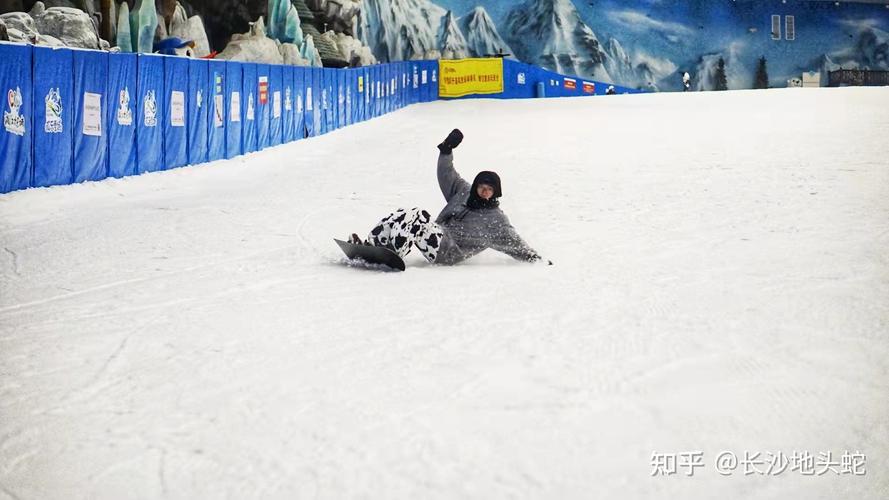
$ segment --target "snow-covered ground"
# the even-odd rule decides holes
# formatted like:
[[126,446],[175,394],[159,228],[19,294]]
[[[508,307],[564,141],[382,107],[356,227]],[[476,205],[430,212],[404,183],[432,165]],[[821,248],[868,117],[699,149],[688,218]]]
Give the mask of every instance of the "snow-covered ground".
[[[222,162],[117,180],[0,195],[0,499],[217,498],[888,498],[889,480],[889,89],[790,89],[786,90],[516,101],[475,100],[421,104],[325,136]],[[524,238],[555,265],[528,265],[489,251],[459,267],[433,267],[411,254],[404,274],[347,268],[331,238],[366,231],[393,208],[419,206],[436,211],[444,204],[435,179],[436,144],[455,126],[467,136],[455,153],[457,169],[467,178],[484,169],[498,170],[503,180],[503,208]],[[829,451],[838,463],[845,452],[866,454],[866,475],[804,475],[799,471],[721,475],[714,462],[722,451],[790,457],[794,451],[817,455]],[[703,468],[652,477],[654,456],[703,451]]]

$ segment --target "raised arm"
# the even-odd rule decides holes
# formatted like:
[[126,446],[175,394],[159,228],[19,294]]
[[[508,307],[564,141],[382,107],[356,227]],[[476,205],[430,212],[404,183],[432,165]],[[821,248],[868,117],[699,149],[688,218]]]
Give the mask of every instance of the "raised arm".
[[463,136],[459,129],[454,129],[441,144],[437,146],[440,151],[440,155],[438,160],[437,173],[438,181],[444,197],[448,201],[459,192],[468,188],[469,184],[457,173],[453,165],[453,154],[452,150],[462,142]]
[[447,154],[441,153],[438,159],[437,174],[439,184],[442,192],[446,200],[450,201],[453,196],[460,192],[469,188],[469,183],[458,174],[453,165],[453,154]]

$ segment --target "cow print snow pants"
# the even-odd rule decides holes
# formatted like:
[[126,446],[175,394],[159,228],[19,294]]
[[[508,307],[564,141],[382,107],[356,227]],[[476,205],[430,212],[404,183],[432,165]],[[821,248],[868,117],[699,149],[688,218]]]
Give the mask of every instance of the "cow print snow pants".
[[412,245],[416,247],[429,262],[434,263],[441,241],[443,234],[441,227],[431,219],[429,212],[415,207],[408,210],[399,209],[385,218],[373,228],[366,240],[375,246],[386,247],[394,251],[403,259],[410,252]]

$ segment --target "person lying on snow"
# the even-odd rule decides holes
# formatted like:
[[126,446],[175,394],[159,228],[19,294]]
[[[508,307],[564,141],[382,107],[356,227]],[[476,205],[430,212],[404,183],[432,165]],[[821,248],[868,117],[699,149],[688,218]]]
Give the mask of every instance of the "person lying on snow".
[[[519,236],[499,206],[498,198],[502,196],[500,177],[494,172],[483,171],[478,174],[471,185],[458,174],[453,165],[453,150],[463,141],[463,134],[455,128],[438,147],[440,151],[437,169],[438,182],[447,203],[434,222],[429,212],[417,208],[399,209],[385,218],[371,230],[364,244],[389,248],[403,258],[410,252],[412,246],[416,247],[430,263],[446,265],[457,264],[489,248],[502,252],[518,260],[530,262],[542,261],[542,257]],[[351,234],[350,243],[363,244],[357,234]]]

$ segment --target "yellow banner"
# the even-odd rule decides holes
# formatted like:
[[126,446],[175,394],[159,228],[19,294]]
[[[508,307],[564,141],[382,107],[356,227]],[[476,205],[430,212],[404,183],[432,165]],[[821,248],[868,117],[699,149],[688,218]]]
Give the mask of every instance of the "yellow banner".
[[439,60],[439,97],[459,97],[474,94],[491,94],[502,93],[504,89],[503,76],[503,63],[501,58],[470,58],[472,59],[449,60]]

